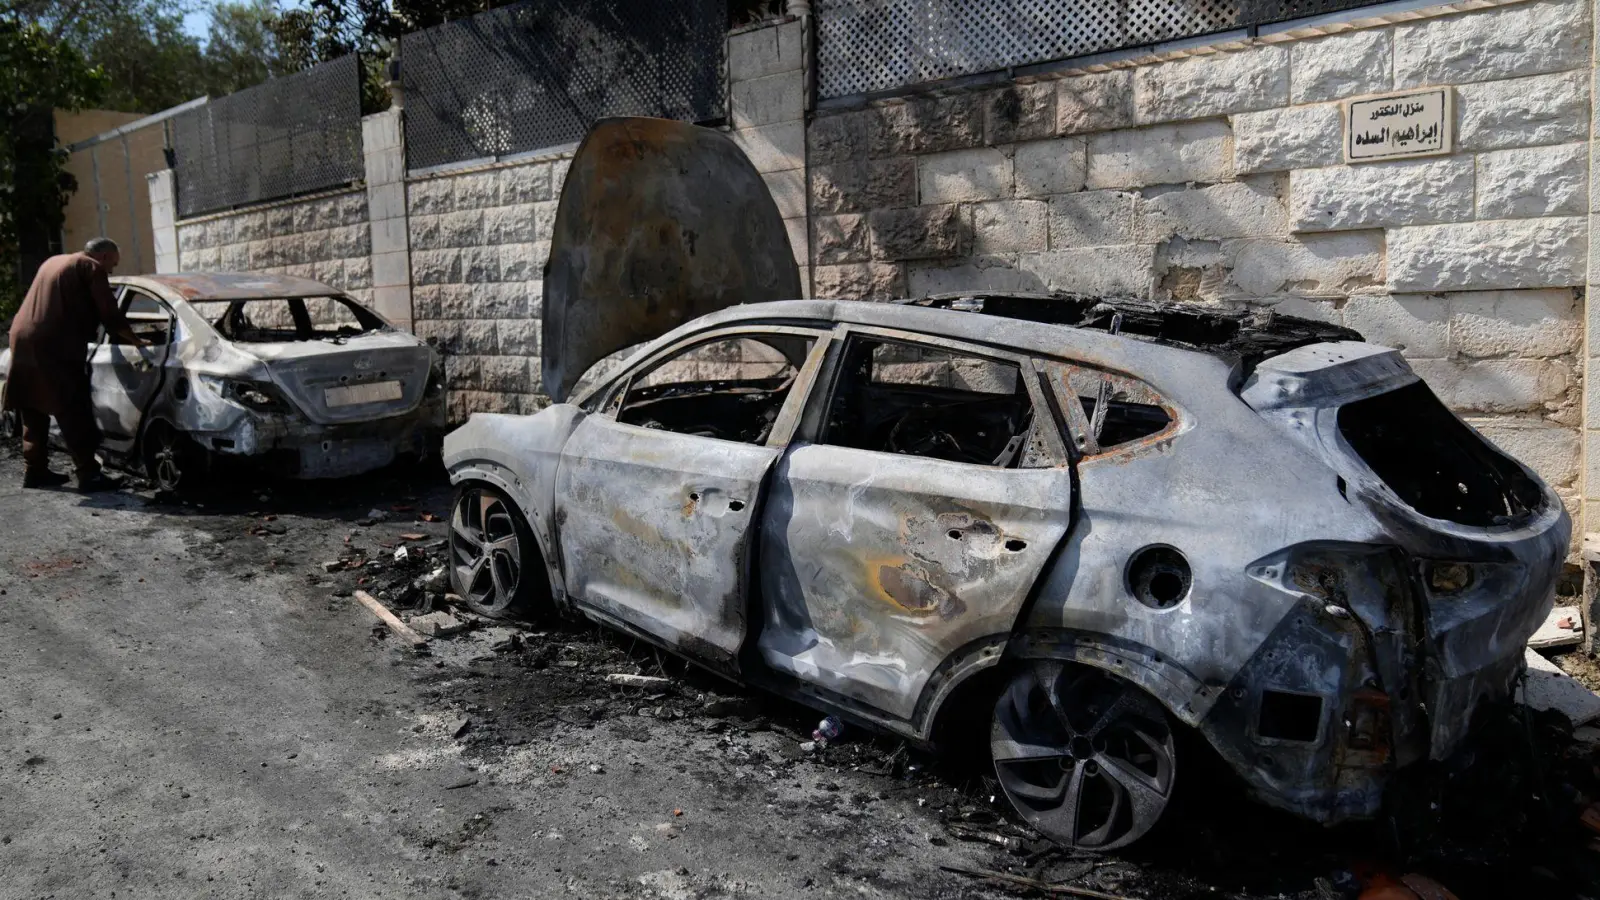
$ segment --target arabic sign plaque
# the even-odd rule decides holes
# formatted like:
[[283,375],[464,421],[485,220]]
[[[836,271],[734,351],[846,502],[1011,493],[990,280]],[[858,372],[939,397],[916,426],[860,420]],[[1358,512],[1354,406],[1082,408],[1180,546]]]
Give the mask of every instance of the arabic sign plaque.
[[1449,87],[1372,96],[1345,101],[1344,160],[1350,163],[1448,154],[1453,150],[1453,95]]

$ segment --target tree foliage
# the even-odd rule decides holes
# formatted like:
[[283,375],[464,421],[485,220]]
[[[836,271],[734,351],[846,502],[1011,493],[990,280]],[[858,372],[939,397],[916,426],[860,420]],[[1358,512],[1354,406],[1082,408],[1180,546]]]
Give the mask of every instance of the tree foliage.
[[[60,233],[66,199],[77,186],[71,176],[62,170],[64,155],[54,144],[49,117],[53,108],[77,109],[98,101],[107,80],[75,47],[61,41],[46,28],[24,20],[9,11],[0,11],[0,259],[15,272],[23,246],[31,238]],[[8,277],[0,289],[0,318],[9,317],[17,300],[18,278]]]

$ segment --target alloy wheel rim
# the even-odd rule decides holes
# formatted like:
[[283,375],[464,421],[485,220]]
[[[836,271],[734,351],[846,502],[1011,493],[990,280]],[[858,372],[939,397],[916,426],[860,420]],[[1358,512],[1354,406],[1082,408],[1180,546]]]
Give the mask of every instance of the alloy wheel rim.
[[473,490],[464,494],[452,513],[451,528],[451,549],[455,583],[467,600],[482,607],[498,610],[508,607],[515,596],[520,579],[521,563],[520,545],[512,512],[501,499],[485,491]]
[[1175,778],[1175,736],[1163,709],[1156,701],[1132,685],[1100,671],[1051,661],[1041,663],[1016,678],[997,702],[991,734],[991,751],[1001,786],[1019,813],[1035,828],[1062,844],[1083,849],[1108,850],[1127,845],[1147,833],[1162,815],[1171,797]]

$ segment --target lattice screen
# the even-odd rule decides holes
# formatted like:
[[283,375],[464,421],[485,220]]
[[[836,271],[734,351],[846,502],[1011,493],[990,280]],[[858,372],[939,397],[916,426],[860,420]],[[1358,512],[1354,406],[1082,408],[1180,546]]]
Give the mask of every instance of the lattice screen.
[[819,95],[829,98],[876,92],[945,79],[1226,30],[1240,24],[1240,0],[819,0]]
[[354,54],[208,102],[173,119],[173,139],[179,212],[184,217],[351,183],[364,173],[360,113],[360,70]]
[[579,139],[596,119],[615,115],[649,115],[697,122],[723,116],[722,79],[727,21],[726,0],[566,0],[551,2],[519,3],[405,36],[401,43],[401,76],[406,98],[408,167],[418,168],[550,147]]

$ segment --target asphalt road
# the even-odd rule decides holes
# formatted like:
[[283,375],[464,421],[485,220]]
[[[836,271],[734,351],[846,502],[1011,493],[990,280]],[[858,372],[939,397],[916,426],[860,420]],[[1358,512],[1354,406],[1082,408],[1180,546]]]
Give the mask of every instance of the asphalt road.
[[[1370,830],[1334,835],[1267,813],[1226,790],[1188,802],[1165,828],[1127,854],[1083,859],[1056,850],[1007,819],[979,765],[928,761],[887,739],[854,733],[821,754],[804,751],[814,713],[719,681],[587,624],[548,622],[522,628],[482,627],[417,653],[395,642],[348,593],[413,577],[386,564],[327,575],[320,564],[358,549],[385,561],[402,534],[424,535],[417,548],[443,537],[443,524],[418,519],[449,507],[442,474],[424,470],[308,487],[235,483],[201,507],[128,492],[88,498],[68,491],[24,491],[14,453],[0,453],[0,898],[313,897],[822,897],[925,898],[1010,896],[1005,889],[940,867],[1005,871],[1137,898],[1343,897],[1352,859],[1382,854]],[[605,683],[612,671],[670,675],[670,688],[646,692]],[[370,509],[406,508],[371,528],[356,524]]]

